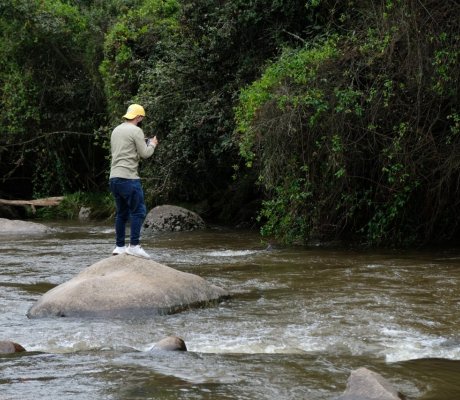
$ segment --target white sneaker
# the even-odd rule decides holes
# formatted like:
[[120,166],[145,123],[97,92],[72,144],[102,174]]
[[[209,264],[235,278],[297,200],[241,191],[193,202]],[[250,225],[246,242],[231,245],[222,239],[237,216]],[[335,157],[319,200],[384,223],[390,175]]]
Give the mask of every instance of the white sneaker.
[[134,256],[143,258],[150,259],[150,255],[145,252],[140,245],[133,246],[129,245],[126,250],[126,254],[128,254]]
[[126,251],[126,246],[120,247],[117,246],[114,250],[113,249],[112,255],[117,255],[124,254]]

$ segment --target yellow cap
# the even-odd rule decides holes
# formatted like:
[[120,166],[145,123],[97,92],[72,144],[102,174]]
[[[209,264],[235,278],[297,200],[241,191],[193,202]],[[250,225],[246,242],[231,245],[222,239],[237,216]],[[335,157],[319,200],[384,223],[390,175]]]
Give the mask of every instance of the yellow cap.
[[144,108],[140,105],[136,104],[133,104],[129,106],[126,113],[122,118],[128,119],[130,120],[135,118],[138,116],[145,116],[145,112]]

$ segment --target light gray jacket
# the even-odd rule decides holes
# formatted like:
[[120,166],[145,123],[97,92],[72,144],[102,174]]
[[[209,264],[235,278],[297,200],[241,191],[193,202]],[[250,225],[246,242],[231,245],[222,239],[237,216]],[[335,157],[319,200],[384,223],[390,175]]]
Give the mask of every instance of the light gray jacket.
[[138,170],[139,158],[149,158],[154,152],[154,146],[146,144],[142,129],[134,124],[128,122],[124,122],[116,127],[111,134],[111,165],[110,178],[116,177],[130,179],[139,179]]

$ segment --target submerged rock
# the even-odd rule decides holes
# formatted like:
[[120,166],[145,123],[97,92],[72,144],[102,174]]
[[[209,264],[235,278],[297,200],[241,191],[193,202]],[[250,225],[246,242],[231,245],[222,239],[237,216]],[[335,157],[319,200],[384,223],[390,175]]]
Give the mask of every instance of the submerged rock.
[[30,318],[54,316],[83,317],[99,317],[106,316],[110,317],[177,313],[192,307],[209,305],[229,296],[227,291],[210,283],[196,275],[179,271],[151,260],[131,256],[124,254],[104,259],[87,268],[70,280],[52,289],[43,295],[29,310],[26,316]]
[[24,352],[27,350],[19,344],[11,341],[0,341],[0,354],[10,354],[20,352]]
[[0,235],[31,234],[31,235],[51,232],[54,230],[42,224],[33,222],[18,220],[13,220],[2,218],[0,218]]
[[161,340],[154,345],[150,351],[187,351],[187,348],[185,342],[180,338],[176,336],[170,336]]
[[192,231],[205,228],[205,224],[201,217],[196,213],[181,207],[170,205],[162,205],[154,208],[147,214],[143,226],[143,233],[157,232]]
[[335,400],[399,400],[403,399],[394,387],[384,378],[378,374],[363,367],[353,371],[352,371],[348,380],[345,392]]

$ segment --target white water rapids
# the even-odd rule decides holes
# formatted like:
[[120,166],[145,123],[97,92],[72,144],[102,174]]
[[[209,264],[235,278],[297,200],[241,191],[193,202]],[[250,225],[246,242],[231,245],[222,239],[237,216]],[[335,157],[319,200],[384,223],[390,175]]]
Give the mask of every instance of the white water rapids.
[[[460,398],[460,387],[456,387],[448,373],[443,375],[445,386],[429,382],[430,368],[426,366],[427,360],[441,359],[455,363],[454,371],[459,371],[460,349],[460,256],[458,250],[439,250],[435,252],[378,252],[317,248],[284,248],[267,250],[255,233],[225,230],[216,228],[201,232],[166,234],[144,239],[143,244],[154,260],[180,270],[196,274],[232,292],[232,299],[212,308],[192,310],[180,314],[139,319],[87,320],[61,318],[27,319],[25,313],[44,292],[70,279],[83,269],[111,254],[114,232],[108,225],[56,224],[57,233],[38,237],[0,237],[0,340],[11,340],[19,343],[33,354],[0,358],[0,399],[133,398],[210,399],[245,398],[249,399],[284,398],[330,399],[344,391],[347,376],[354,367],[366,366],[384,375],[411,399],[442,393],[443,400]],[[189,351],[185,354],[152,356],[148,351],[155,342],[171,334],[183,337]]]

